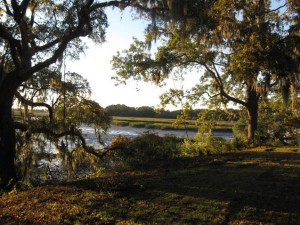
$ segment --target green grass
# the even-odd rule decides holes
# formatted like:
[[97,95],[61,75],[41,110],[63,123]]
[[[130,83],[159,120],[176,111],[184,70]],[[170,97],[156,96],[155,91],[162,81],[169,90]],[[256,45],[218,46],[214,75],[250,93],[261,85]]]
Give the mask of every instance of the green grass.
[[151,170],[108,172],[100,177],[47,185],[3,194],[0,199],[0,224],[121,224],[255,224],[300,224],[300,149],[294,148],[277,149],[261,148],[242,152],[208,156],[199,158],[188,158],[154,163]]
[[[173,130],[198,130],[198,127],[194,124],[196,124],[196,120],[186,120],[185,123],[187,124],[176,127],[175,128],[172,124],[176,121],[176,119],[154,118],[129,117],[113,117],[112,120],[112,124],[117,125],[125,126],[138,127],[144,127],[152,129]],[[232,130],[234,123],[235,122],[227,121],[218,121],[215,127],[213,128],[216,130],[227,130],[225,131]]]

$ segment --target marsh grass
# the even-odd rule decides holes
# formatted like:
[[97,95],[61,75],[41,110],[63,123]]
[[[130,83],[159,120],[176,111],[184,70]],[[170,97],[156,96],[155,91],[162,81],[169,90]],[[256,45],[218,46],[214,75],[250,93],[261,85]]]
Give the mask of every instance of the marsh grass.
[[194,158],[184,158],[165,161],[158,161],[152,164],[151,169],[117,172],[107,172],[100,177],[89,178],[69,182],[57,183],[4,193],[0,199],[0,224],[141,224],[258,224],[300,224],[300,154],[297,148],[276,148],[270,149],[262,147],[241,152],[207,156]]
[[[117,125],[125,126],[138,127],[145,127],[151,129],[173,130],[198,130],[199,127],[196,124],[196,120],[186,120],[184,125],[176,126],[173,125],[176,120],[176,119],[154,118],[129,117],[113,117],[112,120],[112,124]],[[214,130],[219,131],[231,131],[233,126],[234,126],[234,122],[228,121],[220,121],[215,124]]]

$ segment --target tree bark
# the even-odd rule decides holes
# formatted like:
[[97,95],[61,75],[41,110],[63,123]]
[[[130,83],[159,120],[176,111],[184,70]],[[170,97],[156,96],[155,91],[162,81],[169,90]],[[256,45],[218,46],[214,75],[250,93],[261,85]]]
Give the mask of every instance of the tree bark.
[[258,126],[258,107],[254,107],[256,108],[249,108],[247,109],[248,113],[248,140],[251,142],[253,142],[256,130],[257,130]]
[[14,96],[15,91],[18,83],[16,80],[11,79],[7,79],[3,81],[0,87],[0,188],[10,188],[17,180],[17,174],[15,164],[15,157],[16,151],[15,147],[16,143],[16,139],[14,126],[14,122],[12,116],[12,107]]
[[0,109],[1,107],[0,114],[0,187],[8,187],[9,183],[11,185],[15,182],[17,178],[15,164],[15,141],[16,143],[13,121],[11,117],[11,113],[5,109],[4,110],[2,105],[0,103]]
[[247,123],[248,129],[248,141],[253,144],[254,140],[255,133],[258,127],[258,117],[259,99],[260,95],[258,94],[256,90],[251,87],[248,87],[247,90],[247,107],[246,105],[248,116],[248,125]]

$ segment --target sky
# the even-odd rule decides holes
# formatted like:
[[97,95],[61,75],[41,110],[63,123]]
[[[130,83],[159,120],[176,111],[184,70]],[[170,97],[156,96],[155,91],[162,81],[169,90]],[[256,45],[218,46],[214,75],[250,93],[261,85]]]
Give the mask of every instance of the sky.
[[[149,22],[141,19],[133,19],[132,13],[128,10],[121,11],[117,8],[113,9],[110,8],[106,10],[108,18],[109,26],[106,33],[106,42],[101,45],[95,45],[89,42],[89,47],[81,57],[80,61],[67,62],[67,70],[80,74],[89,81],[92,91],[91,99],[96,101],[103,107],[114,104],[124,104],[132,107],[149,106],[157,108],[160,102],[159,96],[171,88],[188,89],[193,86],[198,82],[201,75],[200,71],[187,74],[184,80],[176,81],[170,79],[166,81],[167,85],[162,88],[150,83],[139,82],[131,80],[127,81],[127,85],[115,86],[116,82],[110,78],[117,75],[112,69],[112,66],[110,62],[117,51],[121,51],[127,49],[133,41],[133,36],[144,41],[144,30]],[[281,3],[272,0],[273,8],[277,8]],[[180,109],[180,106],[175,107],[170,106],[166,108],[171,110]],[[204,107],[199,105],[194,107]]]
[[[124,104],[131,107],[150,106],[155,108],[160,104],[159,96],[170,88],[183,88],[192,86],[198,78],[190,79],[183,81],[174,81],[171,79],[167,81],[167,86],[162,88],[150,83],[138,82],[132,80],[127,82],[127,85],[123,85],[115,86],[116,82],[110,78],[117,75],[112,69],[110,61],[117,51],[121,51],[127,49],[133,41],[133,36],[144,41],[144,30],[147,25],[147,21],[137,20],[133,19],[130,11],[126,10],[123,12],[118,9],[109,9],[107,11],[109,26],[106,35],[106,42],[100,45],[96,45],[89,43],[89,47],[81,57],[79,61],[68,61],[66,64],[66,70],[80,74],[89,81],[92,91],[91,99],[96,101],[103,107],[114,104]],[[171,106],[168,109],[174,110],[176,108]]]

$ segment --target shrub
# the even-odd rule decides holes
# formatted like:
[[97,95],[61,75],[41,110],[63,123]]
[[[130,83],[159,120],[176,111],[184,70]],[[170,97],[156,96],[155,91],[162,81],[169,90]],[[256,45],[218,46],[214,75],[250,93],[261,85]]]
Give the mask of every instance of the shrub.
[[181,146],[180,148],[181,152],[181,155],[185,157],[191,157],[204,155],[222,153],[230,151],[233,149],[231,143],[222,138],[218,137],[214,137],[210,135],[207,135],[197,134],[194,140],[185,140]]
[[183,143],[181,144],[180,148],[181,156],[186,157],[193,157],[206,154],[205,146],[200,142],[196,142],[193,140],[189,139],[185,139]]
[[248,141],[246,137],[245,136],[243,137],[235,136],[233,140],[232,141],[232,148],[235,150],[241,150],[246,148],[250,145],[248,145]]
[[118,162],[126,165],[132,167],[149,163],[159,160],[163,160],[172,158],[177,157],[180,155],[178,144],[181,143],[181,139],[174,136],[168,136],[162,137],[156,134],[152,133],[146,133],[135,138],[131,140],[125,137],[118,136],[118,137],[113,139],[112,146],[115,150],[115,157]]
[[120,136],[116,136],[112,138],[111,148],[114,149],[121,149],[128,148],[130,144],[131,140],[127,137],[126,136],[122,136],[118,135]]

